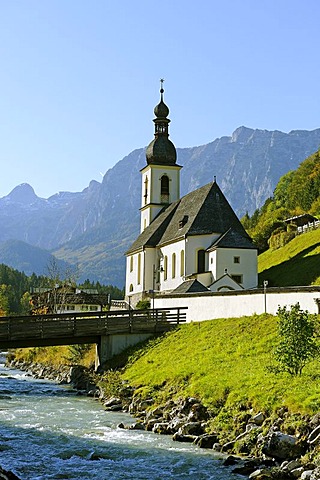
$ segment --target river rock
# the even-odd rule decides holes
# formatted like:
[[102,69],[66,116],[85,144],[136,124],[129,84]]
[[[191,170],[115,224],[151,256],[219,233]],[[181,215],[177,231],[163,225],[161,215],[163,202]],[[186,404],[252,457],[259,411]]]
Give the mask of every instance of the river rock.
[[249,423],[250,424],[254,424],[260,426],[262,425],[265,419],[265,417],[263,413],[261,412],[257,413],[257,414],[250,418]]
[[315,445],[320,444],[320,425],[319,425],[314,429],[313,429],[309,436],[307,440],[310,445]]
[[317,467],[312,473],[310,477],[310,480],[320,480],[320,467]]
[[307,470],[302,473],[300,478],[302,479],[300,480],[310,480],[312,473],[313,475],[313,470]]
[[270,457],[274,457],[281,460],[284,459],[292,459],[303,454],[304,453],[304,449],[302,445],[298,443],[297,437],[290,435],[284,434],[279,431],[271,432],[264,438],[264,442],[262,448],[262,453]]
[[310,424],[314,427],[315,427],[319,425],[320,425],[320,412],[318,413],[316,413],[310,420]]
[[182,435],[177,432],[173,435],[172,439],[175,441],[183,442],[188,443],[194,443],[197,437],[194,435]]
[[201,422],[188,422],[183,425],[179,428],[178,433],[180,435],[193,435],[198,436],[203,434],[204,432],[203,426]]
[[87,391],[91,390],[95,388],[95,385],[91,378],[90,372],[87,368],[80,365],[75,365],[70,368],[69,373],[69,382],[72,383],[77,390],[83,390]]
[[129,426],[129,430],[145,430],[145,427],[143,423],[141,422],[137,422],[133,423],[133,424]]
[[195,444],[201,448],[207,448],[212,449],[214,445],[218,443],[218,436],[215,434],[204,434],[199,436],[198,436],[195,441]]
[[159,423],[155,423],[152,429],[152,430],[154,433],[163,434],[171,434],[173,433],[170,428],[168,422],[163,422]]
[[4,469],[0,467],[0,479],[3,480],[20,480],[13,472],[4,470]]
[[249,475],[249,479],[260,480],[266,480],[272,478],[272,474],[269,470],[265,469],[258,469]]
[[116,397],[112,397],[110,398],[104,402],[104,406],[107,411],[121,411],[122,409],[122,402],[120,398]]

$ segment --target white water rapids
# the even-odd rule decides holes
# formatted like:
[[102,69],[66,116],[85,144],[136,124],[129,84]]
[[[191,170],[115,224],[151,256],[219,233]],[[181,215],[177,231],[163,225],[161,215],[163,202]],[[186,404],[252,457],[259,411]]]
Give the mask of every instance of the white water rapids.
[[192,445],[172,441],[171,437],[157,435],[150,432],[118,429],[117,425],[121,422],[129,424],[135,421],[127,414],[106,412],[98,401],[78,395],[69,387],[57,385],[51,382],[32,379],[22,372],[4,368],[2,357],[0,367],[0,465],[7,470],[11,470],[22,480],[66,479],[87,480],[123,480],[127,479],[144,480],[183,479],[202,480],[239,480],[245,477],[231,474],[229,468],[221,466],[221,461],[212,451],[201,449]]

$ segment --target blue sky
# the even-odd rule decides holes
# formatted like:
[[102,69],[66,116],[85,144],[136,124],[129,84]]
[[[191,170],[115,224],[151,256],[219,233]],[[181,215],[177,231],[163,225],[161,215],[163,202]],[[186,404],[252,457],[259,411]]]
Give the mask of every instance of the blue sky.
[[319,109],[320,83],[320,2],[315,0],[162,0],[158,2],[150,0],[0,0],[0,197],[8,194],[16,185],[26,182],[32,185],[39,196],[46,198],[59,191],[82,191],[93,178],[101,182],[102,175],[118,161],[135,149],[147,145],[153,138],[153,109],[159,99],[159,78],[165,77],[165,100],[170,109],[170,138],[178,148],[208,143],[218,137],[230,135],[239,126],[288,132],[297,129],[311,130],[320,127]]

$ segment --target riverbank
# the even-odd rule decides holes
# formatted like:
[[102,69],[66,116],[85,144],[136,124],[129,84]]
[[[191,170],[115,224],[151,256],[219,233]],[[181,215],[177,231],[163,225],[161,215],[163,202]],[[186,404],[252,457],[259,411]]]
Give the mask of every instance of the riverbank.
[[204,405],[198,398],[188,397],[167,401],[164,405],[155,404],[153,397],[141,397],[138,389],[131,386],[120,378],[116,372],[106,373],[104,377],[96,375],[91,370],[81,366],[61,366],[57,368],[26,362],[16,362],[12,360],[10,366],[27,372],[37,378],[45,378],[60,383],[71,384],[80,394],[92,396],[102,402],[106,411],[116,412],[120,411],[129,413],[135,417],[136,421],[127,425],[122,423],[117,426],[124,429],[153,431],[155,434],[170,435],[173,441],[194,443],[200,448],[211,449],[220,454],[225,465],[233,465],[232,472],[260,480],[268,479],[287,480],[297,479],[306,480],[318,480],[320,476],[320,413],[311,416],[291,413],[285,408],[270,416],[263,412],[256,412],[247,405],[239,406],[238,413],[233,419],[237,435],[228,438],[228,432],[222,430],[214,432],[212,427],[215,413]]
[[108,478],[116,480],[131,480],[135,478],[142,480],[176,479],[219,480],[241,480],[242,476],[231,474],[231,467],[223,467],[219,454],[211,450],[201,449],[191,444],[175,442],[168,436],[154,434],[147,431],[123,429],[117,425],[135,423],[135,419],[129,414],[118,411],[105,411],[100,402],[91,398],[87,398],[84,391],[77,391],[69,385],[60,384],[42,379],[35,379],[29,373],[13,368],[9,369],[0,365],[0,390],[4,393],[6,398],[0,398],[0,434],[1,462],[3,469],[10,470],[23,480],[66,478],[73,480],[96,480]]
[[[98,377],[92,372],[83,379],[83,367],[67,367],[67,381],[71,382],[71,373],[76,384],[101,400],[107,410],[131,412],[137,418],[136,424],[122,427],[141,429],[173,436],[175,441],[194,442],[201,448],[208,448],[231,457],[228,461],[241,463],[234,468],[244,467],[243,472],[262,478],[288,479],[297,478],[314,480],[319,478],[320,458],[320,386],[319,363],[316,358],[306,366],[302,375],[294,376],[272,370],[272,351],[276,343],[277,321],[275,317],[266,314],[249,317],[222,319],[185,325],[165,335],[153,339],[131,349],[105,366],[108,371]],[[33,361],[47,353],[40,349],[33,349],[25,354],[25,358],[32,357]],[[237,456],[250,458],[250,462],[235,460]],[[59,362],[66,354],[59,356],[55,346],[55,358]],[[48,374],[39,366],[40,375]],[[59,381],[54,375],[49,378]]]

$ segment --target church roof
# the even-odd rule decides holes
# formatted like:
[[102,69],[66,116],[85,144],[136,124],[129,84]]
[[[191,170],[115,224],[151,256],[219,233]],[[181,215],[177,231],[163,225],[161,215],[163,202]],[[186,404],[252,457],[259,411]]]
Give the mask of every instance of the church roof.
[[221,246],[237,247],[242,248],[255,248],[252,243],[250,238],[220,189],[216,182],[214,181],[188,194],[161,211],[151,224],[143,231],[129,249],[127,253],[131,253],[137,250],[147,246],[153,247],[175,241],[186,236],[211,234],[214,233],[223,235],[226,232],[230,231],[226,237],[223,244],[221,236]]
[[246,233],[245,237],[241,232],[234,230],[230,228],[215,241],[208,250],[209,251],[219,247],[220,248],[234,248],[235,246],[238,248],[255,248],[252,243],[250,238]]
[[155,132],[154,134],[155,138],[151,141],[146,150],[146,156],[147,164],[162,165],[176,165],[177,153],[174,144],[169,139],[169,127],[170,119],[167,118],[169,114],[169,109],[163,100],[164,89],[163,88],[163,79],[161,79],[161,87],[160,92],[161,96],[159,104],[154,109],[155,119],[153,120],[155,125]]
[[175,289],[174,289],[172,293],[193,293],[206,292],[211,291],[196,279],[190,279],[185,281],[181,284]]

